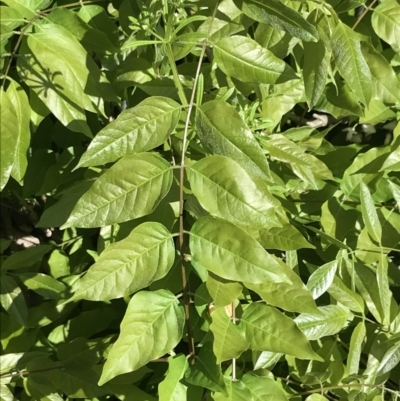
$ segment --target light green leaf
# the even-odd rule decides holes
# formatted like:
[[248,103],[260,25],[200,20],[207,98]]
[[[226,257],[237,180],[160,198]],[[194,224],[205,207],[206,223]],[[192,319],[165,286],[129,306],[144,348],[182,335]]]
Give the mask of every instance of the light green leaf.
[[31,266],[42,259],[44,255],[50,251],[53,247],[50,245],[40,245],[16,252],[8,257],[1,265],[2,271],[18,269],[22,267],[27,267]]
[[363,346],[366,340],[366,330],[364,322],[359,322],[353,331],[350,342],[350,345],[348,353],[347,362],[348,375],[357,374],[359,371],[360,359]]
[[[281,353],[277,353],[268,351],[264,351],[260,352],[257,351],[259,355],[254,361],[254,370],[261,369],[267,369],[272,366],[273,366],[282,358],[283,354]],[[256,353],[254,350],[253,355]]]
[[244,281],[255,284],[266,282],[291,282],[282,271],[283,262],[279,259],[267,253],[258,242],[250,236],[243,230],[229,222],[210,217],[204,217],[197,220],[193,226],[190,233],[190,247],[192,258],[192,264],[200,266],[225,279],[236,281]]
[[242,291],[242,284],[232,281],[226,280],[213,274],[214,273],[209,272],[206,282],[206,287],[214,302],[215,306],[222,307],[228,305],[238,298]]
[[249,128],[234,107],[222,101],[215,100],[206,103],[201,106],[197,122],[197,134],[204,147],[211,153],[227,156],[233,159],[245,169],[250,174],[265,179],[272,180],[266,158],[260,146]]
[[375,205],[370,192],[367,186],[362,181],[360,184],[360,193],[362,216],[365,224],[367,228],[369,234],[376,242],[381,243],[382,235],[382,229],[375,206]]
[[[278,203],[268,191],[267,187],[258,185],[246,171],[238,164],[233,160],[224,156],[215,155],[206,157],[194,164],[189,171],[189,179],[193,193],[197,198],[203,208],[208,211],[211,215],[224,219],[236,224],[250,226],[258,228],[269,228],[282,226],[280,222],[276,216],[275,209]],[[245,187],[242,183],[246,183]]]
[[15,146],[7,146],[7,151],[12,155],[13,161],[11,172],[11,176],[17,181],[21,183],[26,171],[27,165],[27,153],[30,143],[30,131],[29,127],[30,113],[30,109],[28,97],[23,89],[16,81],[12,80],[7,89],[7,95],[15,111],[16,119],[12,121]]
[[388,344],[389,348],[383,356],[378,368],[378,375],[382,375],[386,373],[391,371],[400,361],[400,337],[398,333],[392,337],[388,340]]
[[395,0],[388,0],[378,5],[374,10],[371,19],[372,25],[377,35],[391,46],[395,52],[400,52],[400,7],[399,3]]
[[282,162],[290,164],[292,168],[308,168],[313,175],[317,178],[327,180],[332,180],[333,178],[331,171],[328,168],[323,162],[311,154],[305,153],[304,149],[299,146],[281,134],[273,134],[268,136],[267,140],[262,139],[262,144],[272,157]]
[[315,27],[305,20],[300,13],[286,6],[281,2],[277,0],[273,0],[266,2],[259,0],[235,0],[235,2],[244,14],[257,21],[285,31],[296,37],[305,41],[316,41],[318,38],[318,33]]
[[264,401],[268,400],[281,401],[287,401],[288,398],[280,385],[274,380],[270,378],[257,376],[250,373],[246,373],[243,377],[241,381],[245,386],[248,390],[251,396],[253,401]]
[[28,311],[24,296],[21,290],[17,284],[14,279],[7,275],[2,274],[0,278],[0,301],[1,305],[20,325],[25,326],[27,325]]
[[181,106],[173,100],[162,97],[151,97],[146,99],[134,107],[123,111],[118,117],[99,132],[93,140],[79,162],[78,167],[92,166],[109,163],[125,156],[147,151],[155,148],[165,142],[179,121]]
[[179,381],[183,378],[188,367],[188,363],[187,359],[185,355],[179,355],[177,356],[172,356],[168,358],[168,372],[164,380],[159,384],[158,389],[159,397],[159,401],[185,401],[187,398],[187,387]]
[[45,8],[51,3],[51,0],[7,0],[3,2],[20,13],[24,17],[28,19],[32,19],[36,16],[36,12]]
[[400,186],[396,184],[391,181],[388,181],[389,187],[397,204],[397,207],[400,208]]
[[383,314],[382,319],[382,324],[388,326],[391,321],[391,312],[392,292],[390,291],[388,269],[388,263],[386,255],[381,252],[377,267],[377,272],[376,272],[378,288],[379,288],[379,294],[381,302]]
[[258,303],[251,303],[245,310],[240,321],[240,325],[244,326],[246,337],[250,344],[250,348],[254,350],[269,351],[291,355],[301,359],[312,359],[321,361],[321,359],[312,349],[307,339],[297,326],[294,321],[280,312],[275,308]]
[[314,393],[316,394],[311,394],[311,395],[307,397],[305,401],[327,401],[328,399],[322,395],[320,394]]
[[145,365],[150,361],[160,357],[174,348],[182,338],[184,322],[184,313],[175,296],[166,289],[153,292],[143,291],[136,294],[131,298],[126,312],[121,324],[120,334],[110,351],[103,369],[102,375],[99,381],[100,386],[116,376],[136,370]]
[[67,289],[65,285],[51,276],[40,273],[23,273],[18,275],[18,276],[27,288],[46,298],[51,299],[58,299],[62,298]]
[[222,39],[214,45],[214,54],[215,60],[219,68],[227,75],[246,83],[271,84],[281,83],[298,78],[292,68],[282,60],[278,58],[270,51],[262,47],[255,41],[247,37],[234,35]]
[[175,257],[174,246],[171,233],[160,223],[152,222],[146,222],[135,228],[127,238],[106,247],[97,260],[90,268],[86,274],[79,282],[75,293],[71,300],[87,299],[93,301],[105,301],[116,298],[124,297],[150,285],[154,281],[162,278],[167,274],[173,263]]
[[316,340],[322,337],[332,335],[337,333],[343,329],[347,325],[347,321],[352,318],[352,314],[344,308],[336,305],[327,305],[329,306],[318,307],[322,315],[302,314],[295,318],[295,321],[297,325],[309,340]]
[[12,171],[14,162],[14,152],[8,150],[12,150],[17,148],[17,140],[18,136],[17,127],[14,122],[18,120],[17,112],[7,93],[1,88],[0,95],[1,109],[0,122],[0,141],[1,139],[0,148],[0,190],[3,190],[8,181]]
[[361,47],[362,52],[367,62],[371,72],[373,80],[373,97],[377,98],[385,103],[400,103],[400,82],[390,64],[385,57],[366,42],[362,42]]
[[254,291],[258,294],[269,304],[291,312],[318,314],[320,313],[314,301],[310,292],[303,283],[298,275],[286,265],[283,265],[282,268],[284,272],[292,282],[292,284],[282,283],[269,283],[265,282],[261,284],[253,284],[245,283],[246,287]]
[[196,363],[190,366],[186,373],[185,378],[187,382],[197,386],[210,389],[210,390],[223,393],[227,396],[227,390],[221,370],[221,366],[217,364],[215,356],[213,352],[213,346],[211,342],[206,342],[202,347],[199,353],[196,357]]
[[169,191],[172,183],[172,171],[168,162],[158,155],[145,153],[124,157],[116,163],[99,178],[95,182],[91,187],[79,200],[63,228],[72,227],[98,227],[123,222],[150,214]]
[[331,285],[327,291],[334,299],[350,309],[351,310],[362,313],[364,312],[364,302],[361,296],[357,293],[348,288],[339,277],[335,276],[333,281]]
[[386,170],[393,171],[400,171],[400,147],[396,148],[391,151],[381,167],[381,171],[388,171]]
[[313,300],[318,298],[329,289],[334,279],[337,268],[337,261],[335,260],[325,264],[317,269],[309,278],[307,283],[307,287],[312,294]]
[[370,70],[361,52],[360,41],[352,29],[340,21],[332,33],[332,47],[336,65],[341,75],[357,97],[360,102],[367,106],[371,98],[371,89],[372,79]]
[[217,364],[232,359],[238,358],[242,353],[248,349],[249,344],[245,337],[242,329],[237,325],[233,324],[224,307],[219,307],[211,313],[212,322],[210,326],[210,329],[214,336],[213,349],[215,355],[217,359]]
[[291,224],[285,224],[281,227],[274,227],[268,230],[259,230],[255,238],[259,241],[262,246],[267,249],[277,249],[285,251],[292,251],[304,248],[316,248],[308,242],[306,240],[300,232]]

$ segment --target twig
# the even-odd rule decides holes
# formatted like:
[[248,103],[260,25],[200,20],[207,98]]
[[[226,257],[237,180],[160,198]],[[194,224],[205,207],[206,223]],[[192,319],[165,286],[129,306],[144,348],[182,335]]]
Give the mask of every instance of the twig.
[[64,365],[59,365],[54,367],[41,369],[29,371],[17,371],[2,375],[0,375],[0,379],[4,379],[20,377],[25,377],[33,374],[46,372],[60,369],[64,367]]
[[369,6],[365,9],[361,15],[360,15],[355,23],[352,28],[354,30],[358,25],[364,17],[371,9],[373,5],[377,2],[377,0],[373,0]]
[[[195,348],[193,334],[190,322],[190,299],[187,274],[185,264],[184,222],[183,216],[184,208],[184,187],[185,165],[185,156],[190,119],[193,108],[197,85],[200,73],[202,63],[207,45],[207,40],[205,38],[199,59],[190,99],[185,124],[182,145],[182,151],[180,167],[179,192],[179,245],[181,261],[182,282],[184,303],[185,317],[187,328],[190,360],[193,365],[195,358]],[[216,3],[212,17],[212,21],[215,17],[218,6],[218,2]],[[211,21],[210,29],[212,25]]]
[[[232,380],[233,382],[237,381],[236,372],[236,360],[234,357],[232,360]],[[235,306],[235,302],[232,302],[231,306],[232,308],[232,322],[235,326],[236,322],[236,317]]]

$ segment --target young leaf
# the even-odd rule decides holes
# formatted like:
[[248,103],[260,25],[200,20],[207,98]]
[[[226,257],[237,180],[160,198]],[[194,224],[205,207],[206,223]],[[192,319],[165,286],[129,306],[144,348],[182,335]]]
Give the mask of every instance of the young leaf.
[[282,269],[283,262],[279,259],[269,254],[250,236],[243,230],[229,222],[211,217],[203,217],[196,221],[191,230],[190,235],[190,247],[192,258],[192,264],[206,269],[219,276],[228,280],[239,281],[243,281],[255,284],[266,282],[286,282],[290,283],[290,281],[284,273]]
[[187,359],[185,355],[179,355],[177,356],[172,356],[168,358],[168,372],[164,380],[159,384],[158,389],[159,397],[159,401],[183,401],[187,399],[187,387],[179,381],[183,378],[188,367],[188,363]]
[[300,359],[312,359],[321,361],[321,358],[312,349],[307,339],[297,326],[294,321],[280,312],[275,308],[258,303],[251,303],[245,310],[240,321],[240,325],[244,326],[246,337],[250,344],[250,348],[254,350],[269,351],[288,354]]
[[335,276],[332,283],[327,291],[334,299],[355,312],[364,313],[364,302],[361,296],[357,293],[348,288],[339,277]]
[[124,297],[150,285],[154,281],[162,278],[167,274],[173,263],[175,257],[173,240],[170,232],[160,223],[152,222],[146,222],[135,228],[128,237],[105,248],[94,265],[92,265],[84,277],[78,282],[78,286],[71,300],[87,299],[93,301],[105,301],[116,298]]
[[350,375],[354,374],[358,374],[359,370],[360,360],[362,349],[366,339],[366,330],[364,322],[360,322],[353,331],[350,342],[350,346],[347,360],[347,364],[348,374]]
[[134,107],[123,111],[118,117],[99,132],[93,140],[87,150],[83,155],[77,167],[93,166],[104,164],[115,161],[122,157],[133,154],[147,151],[155,148],[165,142],[179,121],[181,105],[172,100],[167,98],[154,96],[146,99]]
[[353,30],[343,23],[340,22],[333,31],[331,41],[332,39],[332,46],[335,62],[341,75],[350,87],[360,102],[367,106],[371,98],[371,86],[372,82],[370,70],[362,54],[359,40]]
[[61,299],[68,288],[62,283],[54,278],[48,275],[41,273],[35,273],[31,272],[29,273],[25,273],[19,274],[19,277],[26,287],[40,295],[45,298],[52,299]]
[[146,215],[151,213],[168,192],[172,183],[172,171],[168,162],[156,154],[142,153],[137,155],[124,157],[116,163],[99,178],[95,182],[91,187],[79,200],[68,219],[62,228],[73,227],[99,227],[123,222]]
[[184,315],[183,308],[179,306],[176,297],[166,289],[153,292],[143,291],[136,294],[131,298],[126,312],[121,324],[121,329],[119,337],[109,353],[99,382],[100,386],[116,376],[137,370],[152,360],[160,357],[174,348],[182,338],[184,322]]
[[227,156],[235,160],[239,164],[251,175],[272,181],[267,160],[260,146],[249,128],[234,107],[222,101],[215,100],[206,103],[201,106],[199,116],[197,120],[197,134],[204,147],[211,153]]
[[234,0],[236,5],[241,9],[244,14],[257,21],[285,31],[296,37],[305,41],[316,41],[318,38],[318,33],[315,27],[305,20],[300,13],[286,6],[281,2],[277,0],[272,0],[264,3],[262,0]]
[[382,234],[382,228],[376,211],[374,202],[372,197],[367,186],[362,181],[360,184],[360,193],[362,216],[365,224],[367,228],[368,232],[372,239],[381,244]]
[[214,54],[215,60],[219,68],[227,75],[233,78],[240,79],[242,82],[260,84],[276,84],[281,83],[298,78],[292,68],[282,60],[278,58],[270,51],[262,47],[255,41],[247,37],[233,35],[235,36],[226,37],[217,42],[214,46]]
[[306,335],[309,340],[316,340],[322,337],[332,335],[337,333],[347,325],[347,321],[353,316],[349,311],[342,307],[335,305],[329,305],[327,306],[319,307],[320,312],[323,314],[321,315],[302,314],[296,317],[295,321],[301,331]]
[[381,302],[383,314],[382,319],[383,317],[382,324],[388,326],[391,320],[391,311],[392,293],[390,290],[389,284],[388,263],[386,256],[381,252],[377,268],[377,282],[379,290],[379,294]]
[[220,307],[211,313],[212,322],[210,326],[210,329],[214,336],[213,349],[215,355],[217,359],[217,364],[231,359],[238,358],[249,346],[249,344],[244,335],[244,334],[239,326],[232,323],[230,317],[228,316],[224,307]]
[[[215,155],[204,158],[193,165],[190,170],[189,179],[193,193],[197,198],[204,209],[208,211],[211,215],[224,219],[239,225],[246,225],[258,228],[269,228],[282,226],[276,215],[275,208],[278,202],[271,195],[266,188],[257,185],[243,168],[233,160],[227,157]],[[242,183],[246,183],[245,187]]]

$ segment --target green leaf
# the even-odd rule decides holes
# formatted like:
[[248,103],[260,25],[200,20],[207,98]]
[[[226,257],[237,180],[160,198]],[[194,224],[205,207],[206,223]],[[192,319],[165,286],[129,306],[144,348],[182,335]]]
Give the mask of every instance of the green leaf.
[[168,358],[168,372],[164,380],[159,384],[158,389],[159,397],[159,401],[183,401],[187,399],[187,387],[179,381],[183,378],[188,367],[188,363],[187,359],[185,355],[179,355],[177,356],[172,356]]
[[313,300],[318,298],[329,289],[334,279],[338,264],[336,260],[324,264],[317,269],[309,278],[307,283],[307,287],[312,294]]
[[400,148],[396,148],[390,153],[384,162],[381,168],[381,171],[388,171],[386,170],[393,171],[400,171]]
[[396,0],[388,0],[378,5],[373,11],[371,19],[372,25],[377,35],[391,46],[395,52],[400,52],[400,6]]
[[344,308],[336,305],[327,305],[329,306],[318,307],[322,315],[308,314],[302,314],[296,317],[295,321],[297,325],[309,340],[316,340],[323,337],[335,334],[342,330],[347,325],[347,321],[352,318],[352,314]]
[[83,155],[77,167],[92,166],[104,164],[115,161],[122,157],[133,154],[147,151],[155,148],[165,142],[179,121],[181,106],[173,100],[162,97],[151,97],[146,99],[134,107],[123,111],[118,117],[99,132],[93,140],[87,150]]
[[[305,89],[305,93],[309,109],[313,108],[320,98],[326,86],[326,82],[330,66],[331,53],[331,49],[329,45],[327,45],[328,41],[327,33],[320,27],[318,30],[320,38],[317,42],[304,42],[304,55],[303,76]],[[308,18],[309,21],[316,24],[319,16],[317,9],[312,12]]]
[[[189,177],[191,188],[201,205],[206,210],[212,215],[229,221],[236,224],[250,226],[258,228],[268,228],[281,226],[280,222],[276,216],[275,209],[278,203],[272,196],[264,186],[259,186],[253,181],[251,176],[238,164],[233,160],[224,156],[215,155],[204,158],[193,165],[190,170]],[[246,182],[246,186],[242,185]]]
[[361,47],[362,52],[369,67],[373,78],[373,97],[377,98],[385,103],[400,103],[400,82],[390,64],[385,57],[376,50],[370,45],[365,42],[362,42]]
[[335,62],[340,74],[344,79],[356,96],[358,100],[366,106],[367,106],[371,98],[371,89],[372,79],[370,70],[361,52],[360,41],[352,29],[340,21],[332,33],[332,46]]
[[223,393],[227,395],[227,391],[220,365],[218,365],[212,348],[213,346],[211,342],[206,342],[201,348],[199,353],[196,357],[196,363],[190,366],[186,373],[185,378],[187,382],[197,386],[210,389],[210,390]]
[[396,184],[391,181],[388,181],[389,187],[397,204],[397,207],[400,208],[400,186]]
[[269,351],[288,354],[300,359],[312,359],[321,361],[321,358],[312,349],[306,337],[296,325],[294,321],[280,312],[275,308],[258,303],[252,303],[245,309],[239,324],[244,326],[246,337],[250,344],[250,348],[254,350]]
[[350,342],[350,346],[347,359],[347,364],[348,374],[350,375],[359,373],[360,358],[362,352],[363,346],[366,340],[366,330],[364,322],[359,322],[353,331]]
[[47,19],[54,23],[63,27],[73,34],[81,43],[88,52],[94,51],[98,54],[113,53],[117,52],[118,50],[111,42],[106,33],[101,30],[94,29],[80,18],[80,17],[76,12],[63,8],[57,8],[47,15]]
[[43,256],[49,252],[53,247],[50,245],[39,245],[27,249],[16,252],[10,256],[2,263],[1,268],[2,271],[13,270],[18,269],[22,267],[27,267],[31,266],[37,262],[42,260]]
[[243,230],[229,222],[210,217],[203,217],[196,221],[191,230],[190,235],[190,247],[192,258],[192,264],[206,269],[219,276],[228,280],[239,281],[243,281],[255,284],[266,282],[291,282],[282,271],[283,262],[279,259],[269,254],[250,236]]
[[179,306],[176,297],[168,291],[163,290],[152,292],[142,291],[134,295],[131,299],[124,317],[122,321],[120,334],[110,351],[103,369],[102,375],[98,385],[102,385],[116,376],[136,370],[145,365],[150,361],[160,357],[174,348],[182,338],[184,322],[184,315],[183,308]]
[[292,251],[304,248],[316,248],[308,242],[306,240],[300,232],[291,224],[285,224],[281,227],[274,227],[270,229],[266,230],[259,230],[258,233],[257,239],[264,248],[271,249],[277,249],[285,251]]
[[[271,400],[278,401],[287,401],[288,397],[287,396],[280,385],[274,380],[270,378],[257,376],[250,373],[246,373],[241,380],[241,381],[248,390],[252,400],[257,401]],[[251,398],[247,398],[248,401]]]
[[374,202],[367,186],[362,182],[360,184],[360,193],[362,216],[365,224],[367,228],[369,234],[376,242],[381,243],[382,235],[382,228],[376,211]]
[[248,349],[249,344],[245,337],[242,329],[237,325],[233,324],[224,307],[215,309],[211,314],[212,322],[210,326],[210,329],[214,336],[213,349],[215,355],[217,359],[217,364],[227,360],[239,358],[242,353]]
[[23,326],[27,326],[28,311],[24,296],[21,290],[18,286],[14,279],[7,275],[2,274],[0,282],[0,302],[2,307],[14,318],[16,322]]
[[26,287],[40,295],[45,298],[52,299],[61,299],[66,291],[67,289],[65,285],[51,276],[40,273],[23,273],[18,275]]
[[[317,178],[327,180],[332,180],[333,178],[331,171],[328,168],[323,162],[311,154],[305,153],[304,149],[299,146],[281,134],[273,134],[268,136],[267,140],[262,139],[262,144],[273,158],[285,163],[290,164],[292,168],[308,168],[313,175]],[[298,174],[296,170],[293,171]]]
[[197,122],[197,133],[202,144],[209,152],[222,155],[227,156],[234,160],[239,164],[251,175],[272,181],[266,158],[260,146],[249,128],[234,107],[222,101],[215,100],[206,103],[201,106]]
[[330,295],[339,302],[353,311],[363,313],[364,311],[364,302],[361,296],[357,293],[348,288],[339,277],[335,276],[333,281],[331,285],[327,290]]
[[79,200],[63,228],[72,227],[98,227],[123,222],[150,214],[168,193],[172,183],[172,171],[168,162],[156,154],[143,153],[137,155],[124,157],[116,163],[99,178],[95,182],[91,187]]
[[11,176],[17,181],[21,183],[26,171],[27,165],[27,153],[30,142],[30,132],[29,125],[30,109],[28,97],[22,87],[16,82],[13,79],[7,89],[6,93],[15,111],[15,120],[12,120],[13,130],[13,135],[14,147],[10,143],[6,143],[7,147],[7,152],[10,153],[13,160],[11,172]]
[[230,304],[239,297],[242,291],[242,284],[235,282],[226,280],[213,274],[210,272],[207,277],[206,284],[207,289],[214,302],[215,306],[219,307],[223,307]]
[[244,14],[256,21],[273,26],[274,27],[285,31],[296,37],[305,41],[316,41],[318,38],[318,33],[315,27],[305,20],[300,13],[286,6],[281,2],[277,0],[272,0],[264,3],[262,0],[235,0],[235,4],[241,9]]
[[382,319],[382,324],[389,326],[391,319],[391,311],[392,293],[390,290],[389,282],[388,265],[387,257],[381,252],[377,267],[377,282],[379,290],[379,294],[381,302],[383,314]]
[[135,228],[127,238],[107,246],[95,263],[90,268],[86,274],[79,282],[75,293],[71,299],[73,301],[84,299],[95,301],[104,301],[127,296],[143,288],[148,287],[151,283],[164,277],[172,266],[175,257],[174,246],[171,234],[162,224],[154,222],[146,222]]
[[397,333],[392,337],[388,340],[388,344],[389,348],[383,356],[378,368],[378,375],[382,375],[386,373],[391,371],[400,361],[400,347],[399,334]]
[[214,54],[215,60],[219,68],[227,75],[246,83],[269,84],[281,83],[298,78],[292,68],[282,60],[278,58],[270,51],[262,47],[254,40],[244,36],[238,36],[234,35],[222,39],[214,45]]
[[303,283],[298,275],[286,265],[283,265],[282,268],[284,272],[292,282],[292,284],[282,283],[271,283],[253,284],[245,283],[246,287],[254,291],[258,294],[269,304],[291,312],[308,313],[313,313],[320,314],[310,292]]

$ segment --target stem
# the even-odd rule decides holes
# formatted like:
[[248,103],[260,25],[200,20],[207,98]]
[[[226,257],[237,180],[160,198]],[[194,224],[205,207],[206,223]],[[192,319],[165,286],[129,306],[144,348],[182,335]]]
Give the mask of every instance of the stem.
[[371,9],[373,5],[377,2],[377,0],[373,0],[370,4],[359,17],[355,23],[352,28],[354,30],[358,25],[364,17]]
[[64,365],[59,365],[54,367],[41,369],[29,371],[18,371],[6,374],[0,376],[1,379],[13,378],[18,377],[24,377],[37,373],[41,373],[60,369],[64,367]]
[[[184,188],[185,166],[185,155],[191,114],[193,109],[197,85],[200,73],[202,63],[207,45],[207,39],[205,39],[202,48],[198,63],[192,90],[186,118],[183,137],[181,161],[180,166],[179,189],[179,246],[181,262],[182,283],[183,289],[184,306],[187,329],[189,348],[189,354],[192,365],[195,361],[195,348],[193,334],[190,322],[190,311],[189,307],[190,303],[188,280],[185,263],[184,220],[183,216],[184,208]],[[179,88],[183,89],[178,77],[177,75],[175,80],[179,90]],[[218,6],[218,2],[217,2],[211,19],[214,19]],[[169,55],[173,57],[171,47],[168,43],[167,47]],[[171,67],[176,70],[175,62],[172,57]],[[183,92],[184,101],[187,102],[186,97]]]
[[[236,358],[232,359],[232,380],[233,382],[237,381],[236,374]],[[232,322],[235,326],[236,324],[236,317],[235,306],[235,302],[232,302],[231,306],[232,308]]]

